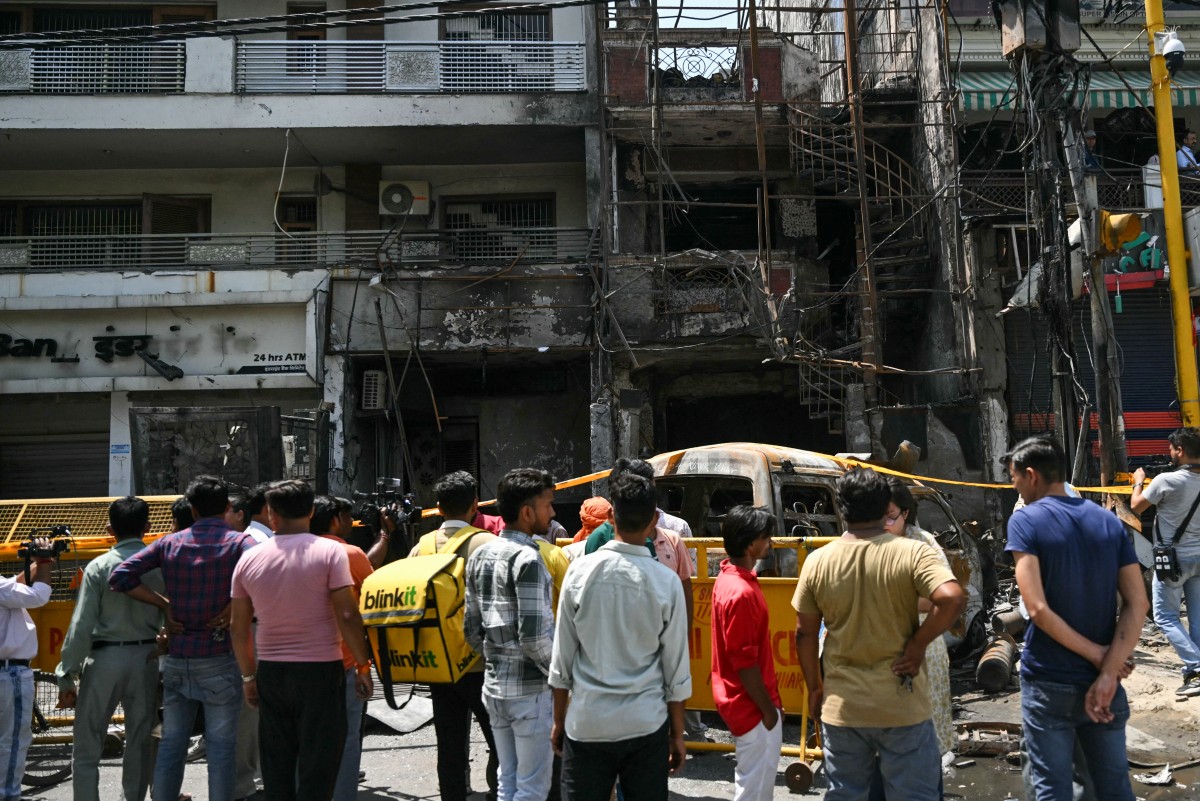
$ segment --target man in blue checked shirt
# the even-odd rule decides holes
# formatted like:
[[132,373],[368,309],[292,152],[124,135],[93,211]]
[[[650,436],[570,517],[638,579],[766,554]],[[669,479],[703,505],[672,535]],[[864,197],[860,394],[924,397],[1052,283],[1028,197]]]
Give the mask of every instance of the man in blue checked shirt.
[[[223,518],[230,505],[228,487],[221,479],[211,476],[198,476],[184,493],[196,520],[191,527],[162,538],[124,561],[112,571],[109,582],[110,589],[163,610],[170,633],[169,653],[163,667],[163,732],[155,767],[152,797],[154,801],[178,801],[182,782],[187,748],[198,705],[205,707],[209,801],[233,801],[236,733],[242,698],[242,682],[227,633],[232,575],[240,556],[256,544],[252,536],[230,529]],[[166,595],[143,584],[140,577],[160,567]]]
[[547,681],[553,646],[552,580],[541,558],[534,536],[545,536],[555,513],[553,506],[554,480],[547,471],[520,467],[508,472],[497,486],[497,505],[505,524],[500,536],[477,549],[468,559],[464,620],[464,633],[469,644],[486,658],[483,692],[500,765],[497,801],[545,801],[551,786],[553,761],[550,739],[553,706]]

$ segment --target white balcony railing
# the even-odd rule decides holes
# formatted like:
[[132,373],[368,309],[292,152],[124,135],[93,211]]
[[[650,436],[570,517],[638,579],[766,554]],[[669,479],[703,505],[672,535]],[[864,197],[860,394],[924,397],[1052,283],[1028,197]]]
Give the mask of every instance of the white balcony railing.
[[0,51],[0,91],[9,92],[49,94],[91,94],[182,93],[185,88],[186,43],[180,41],[150,44],[74,46]]
[[236,56],[236,91],[244,93],[437,93],[579,92],[585,89],[585,45],[573,42],[483,41],[387,42],[289,41],[239,41]]
[[62,270],[291,268],[302,269],[349,266],[372,267],[387,263],[397,268],[409,268],[538,263],[577,263],[591,260],[597,253],[591,230],[564,228],[480,228],[408,232],[397,239],[387,231],[344,231],[297,233],[214,233],[175,235],[77,235],[0,237],[0,272],[29,272]]

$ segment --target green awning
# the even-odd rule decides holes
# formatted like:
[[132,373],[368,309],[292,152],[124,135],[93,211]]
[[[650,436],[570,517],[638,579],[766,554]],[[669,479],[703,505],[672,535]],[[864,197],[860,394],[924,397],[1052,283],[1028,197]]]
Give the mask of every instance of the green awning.
[[[1016,108],[1016,93],[1013,72],[1007,71],[963,72],[959,75],[958,84],[960,91],[959,105],[962,110],[990,111],[998,106],[1007,109]],[[1152,106],[1149,71],[1129,71],[1121,73],[1135,93],[1131,93],[1119,76],[1112,72],[1096,72],[1092,74],[1088,92],[1089,107],[1093,109],[1112,109],[1136,107],[1138,97],[1146,106]],[[1180,71],[1172,81],[1173,93],[1172,103],[1174,107],[1200,107],[1200,71]]]

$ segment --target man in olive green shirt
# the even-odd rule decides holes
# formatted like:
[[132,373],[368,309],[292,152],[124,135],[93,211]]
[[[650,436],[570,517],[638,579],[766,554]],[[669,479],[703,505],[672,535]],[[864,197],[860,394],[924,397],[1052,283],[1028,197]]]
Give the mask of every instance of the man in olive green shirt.
[[[146,502],[133,496],[115,500],[110,506],[108,531],[118,543],[105,554],[91,561],[85,570],[75,608],[56,672],[59,679],[59,707],[75,707],[73,758],[73,798],[77,801],[100,801],[98,765],[110,719],[118,701],[123,705],[125,717],[125,745],[122,776],[124,801],[144,801],[153,772],[150,735],[155,719],[158,676],[155,639],[160,627],[160,610],[108,589],[109,575],[116,566],[145,547],[142,538],[149,529],[149,510]],[[158,593],[166,592],[160,572],[155,570],[142,577],[142,582]]]
[[[847,527],[843,537],[806,557],[792,603],[798,614],[797,648],[809,696],[810,715],[822,724],[829,801],[866,798],[877,759],[887,797],[910,801],[935,801],[939,798],[940,760],[922,663],[927,645],[951,626],[965,606],[965,593],[931,546],[887,533],[884,526],[892,493],[885,478],[871,469],[854,468],[837,480],[838,501]],[[928,598],[934,606],[923,624],[918,620],[918,598]],[[818,660],[818,637],[822,620],[827,630],[822,668]]]

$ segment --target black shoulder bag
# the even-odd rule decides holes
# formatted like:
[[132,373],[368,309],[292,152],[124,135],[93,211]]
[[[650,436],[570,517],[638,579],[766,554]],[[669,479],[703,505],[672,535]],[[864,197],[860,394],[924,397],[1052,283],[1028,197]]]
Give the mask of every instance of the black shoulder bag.
[[[1162,535],[1158,514],[1155,518],[1154,528],[1157,541],[1153,547],[1154,565],[1155,572],[1160,581],[1174,581],[1180,578],[1181,572],[1175,547],[1176,542],[1186,530],[1200,504],[1200,492],[1197,496],[1189,511],[1169,543],[1165,542]],[[1198,465],[1184,465],[1179,469],[1186,469]]]

